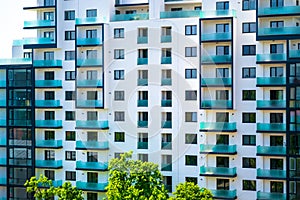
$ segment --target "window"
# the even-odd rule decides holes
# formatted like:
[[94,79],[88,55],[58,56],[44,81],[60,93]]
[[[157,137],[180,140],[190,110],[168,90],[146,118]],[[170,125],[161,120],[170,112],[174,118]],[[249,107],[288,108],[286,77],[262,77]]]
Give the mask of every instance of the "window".
[[87,91],[87,100],[97,100],[98,99],[98,95],[97,91]]
[[229,157],[218,157],[217,155],[216,160],[216,167],[224,167],[228,168],[229,166]]
[[98,153],[96,152],[87,152],[87,162],[98,162]]
[[185,144],[197,144],[197,134],[185,134]]
[[270,136],[270,146],[283,146],[284,142],[283,144],[284,139],[283,141],[283,136]]
[[182,8],[177,7],[175,8],[171,8],[171,11],[182,11]]
[[114,114],[114,121],[125,121],[125,112],[116,111]]
[[87,196],[87,200],[98,200],[98,194],[96,193],[89,193],[88,191]]
[[229,135],[219,134],[217,134],[216,137],[216,144],[219,145],[219,144],[224,145],[229,145]]
[[116,142],[125,142],[125,133],[123,132],[115,132],[114,135],[115,139],[113,140]]
[[87,182],[90,183],[98,183],[98,173],[94,172],[87,172]]
[[196,79],[197,77],[197,69],[185,69],[185,78],[188,79]]
[[76,139],[76,132],[74,131],[66,131],[65,133],[66,137],[66,141],[75,141]]
[[255,33],[256,31],[256,23],[254,22],[250,22],[248,23],[243,23],[243,28],[242,32],[245,33]]
[[164,188],[168,188],[167,189],[170,194],[172,191],[172,176],[163,176],[163,183],[166,187]]
[[119,159],[123,153],[119,152],[118,152],[114,154],[114,158],[118,158]]
[[97,121],[98,119],[98,115],[97,111],[87,111],[87,120],[90,121]]
[[89,131],[87,133],[87,141],[98,141],[98,133],[97,132]]
[[192,91],[189,90],[187,91],[185,91],[185,100],[197,100],[197,91],[195,90],[190,90]]
[[197,47],[185,47],[185,57],[196,57],[197,55]]
[[270,113],[270,123],[283,123],[283,113]]
[[44,79],[47,80],[54,80],[54,71],[46,71],[44,74]]
[[44,94],[44,99],[47,100],[55,100],[55,92],[53,91],[45,91]]
[[256,135],[243,135],[242,138],[242,144],[245,145],[252,146],[256,146]]
[[257,191],[256,190],[256,181],[254,180],[243,180],[243,190]]
[[91,30],[86,30],[86,38],[97,38],[97,29],[93,29]]
[[229,113],[227,112],[217,112],[216,115],[216,122],[229,122]]
[[24,52],[23,54],[23,58],[32,58],[32,53],[30,52]]
[[148,58],[148,49],[138,49],[138,58]]
[[196,177],[185,177],[185,181],[187,182],[191,182],[195,184],[195,185],[198,184],[198,178]]
[[251,100],[256,100],[256,90],[243,90],[242,93],[243,98],[242,96],[243,101],[248,100],[248,101]]
[[65,31],[65,40],[75,40],[75,31]]
[[75,51],[65,51],[65,60],[75,60]]
[[271,181],[270,183],[271,189],[271,193],[283,193],[284,191],[284,186],[283,182]]
[[187,155],[185,155],[185,165],[190,166],[197,166],[197,156]]
[[282,44],[271,44],[270,47],[270,53],[273,54],[282,54],[284,51],[284,45]]
[[221,2],[216,2],[216,10],[228,10],[229,8],[229,1],[225,1]]
[[284,27],[284,21],[271,21],[270,24],[270,28],[280,28]]
[[64,19],[67,20],[75,20],[75,11],[73,10],[67,10],[69,11],[65,11],[64,14]]
[[143,162],[148,162],[148,154],[138,154],[138,160],[141,160]]
[[185,112],[185,122],[197,122],[197,112]]
[[229,90],[216,90],[216,100],[229,100]]
[[55,180],[55,171],[51,170],[45,170],[45,173],[44,173],[46,177],[50,180]]
[[283,90],[270,90],[270,100],[283,100]]
[[[172,28],[173,27],[161,27],[161,34],[162,38],[161,42],[171,42]],[[165,40],[163,39],[164,37],[165,39]]]
[[161,167],[162,165],[161,170],[162,171],[172,171],[172,155],[162,155],[161,158]]
[[43,14],[43,16],[44,14],[43,19],[46,20],[54,21],[54,12],[44,12]]
[[76,95],[75,91],[65,91],[65,100],[75,100],[76,99]]
[[279,7],[283,7],[284,3],[284,0],[270,0],[270,7],[276,7],[274,8]]
[[270,169],[283,170],[283,159],[277,159],[271,158],[270,161]]
[[45,150],[44,152],[45,160],[55,160],[55,151],[53,150]]
[[97,9],[89,9],[91,10],[86,10],[86,17],[97,17]]
[[216,33],[224,33],[229,32],[229,24],[227,23],[225,24],[216,24]]
[[243,157],[242,160],[242,167],[245,168],[256,168],[256,158],[251,158]]
[[43,34],[44,38],[50,38],[52,42],[53,40],[54,42],[54,31],[45,31]]
[[229,179],[217,179],[217,185],[216,183],[217,189],[218,190],[229,190],[230,186],[230,184]]
[[67,121],[71,121],[75,120],[75,111],[65,111],[65,120]]
[[161,149],[172,149],[172,134],[168,133],[163,133],[161,137]]
[[45,111],[45,120],[55,120],[55,111]]
[[50,52],[44,52],[44,59],[47,60],[54,60],[54,52],[52,51]]
[[124,28],[115,28],[114,31],[114,38],[124,38]]
[[55,140],[55,131],[45,131],[45,140]]
[[229,76],[229,68],[216,68],[216,77],[219,78],[228,78]]
[[256,123],[256,113],[242,113],[242,123]]
[[65,80],[75,80],[76,76],[75,75],[75,71],[66,71],[65,74]]
[[114,70],[114,80],[124,80],[124,70]]
[[65,154],[65,160],[74,161],[76,160],[76,151],[66,151]]
[[125,92],[123,91],[114,91],[114,100],[117,101],[124,101]]
[[270,77],[283,77],[284,69],[283,67],[271,67],[270,70]]
[[148,149],[148,133],[138,133],[138,138],[137,149]]
[[248,68],[242,68],[242,77],[245,78],[256,78],[256,68],[254,67],[250,67]]
[[97,59],[98,50],[97,52],[97,50],[87,50],[86,53],[86,58],[89,59]]
[[76,172],[74,171],[66,171],[65,174],[65,179],[69,181],[76,181]]
[[242,54],[243,56],[252,55],[256,55],[256,45],[243,45],[242,48]]
[[197,26],[195,25],[186,25],[185,28],[185,35],[197,35]]
[[216,54],[219,55],[229,55],[229,46],[217,46],[216,49]]
[[114,59],[124,59],[124,49],[115,49],[114,52]]
[[243,0],[243,5],[242,9],[245,10],[255,10],[256,8],[256,0]]

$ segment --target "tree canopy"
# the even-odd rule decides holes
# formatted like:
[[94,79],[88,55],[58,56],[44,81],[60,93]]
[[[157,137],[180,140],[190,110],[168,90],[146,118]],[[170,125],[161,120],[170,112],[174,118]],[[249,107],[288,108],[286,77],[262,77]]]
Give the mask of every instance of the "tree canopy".
[[192,182],[184,182],[186,183],[181,183],[176,186],[176,191],[173,193],[174,195],[175,196],[170,199],[172,200],[212,200],[213,198],[211,191],[205,188],[201,188],[197,185],[196,185]]

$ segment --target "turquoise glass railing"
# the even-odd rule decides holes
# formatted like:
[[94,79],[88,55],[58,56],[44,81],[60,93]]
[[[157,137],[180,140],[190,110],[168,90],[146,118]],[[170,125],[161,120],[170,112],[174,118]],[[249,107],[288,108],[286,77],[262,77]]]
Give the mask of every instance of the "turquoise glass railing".
[[201,34],[201,40],[204,41],[225,41],[230,40],[232,39],[231,34],[231,32],[227,32],[223,33],[209,33]]
[[261,168],[257,169],[257,178],[270,178],[277,179],[275,178],[282,179],[286,178],[286,171],[284,170],[280,170],[270,169],[272,170],[264,169],[259,169]]
[[138,13],[134,14],[119,14],[115,15],[112,17],[112,21],[125,21],[140,20],[148,20],[149,18],[149,13]]
[[161,128],[172,128],[172,121],[162,121],[161,126]]
[[294,35],[296,33],[300,32],[300,27],[289,27],[273,28],[260,28],[259,26],[258,31],[258,36],[264,36],[281,35]]
[[212,18],[229,17],[236,17],[236,10],[212,10],[210,11],[201,11],[200,18]]
[[90,149],[101,150],[105,150],[109,149],[109,142],[107,141],[99,142],[101,141],[76,141],[76,149]]
[[77,59],[77,66],[83,67],[86,66],[98,66],[103,65],[103,63],[102,59],[98,58],[99,59]]
[[257,194],[257,200],[265,200],[269,199],[280,200],[286,200],[287,197],[285,193],[276,193],[264,192],[258,191]]
[[60,101],[61,100],[36,100],[35,103],[36,107],[47,108],[59,107],[61,106]]
[[148,107],[148,100],[137,100],[137,106],[140,107]]
[[148,121],[138,121],[137,123],[139,128],[147,128],[148,126]]
[[77,25],[92,24],[102,23],[104,22],[100,20],[102,19],[95,17],[88,17],[86,18],[76,18],[75,20],[75,24]]
[[106,171],[108,168],[108,163],[106,162],[88,162],[80,161],[76,161],[76,169],[83,170],[93,170]]
[[162,142],[161,144],[161,148],[164,149],[172,149],[172,142]]
[[269,109],[281,109],[286,108],[286,101],[284,100],[259,100],[255,101],[257,102],[257,108],[262,109],[266,108]]
[[200,122],[200,130],[205,131],[236,131],[236,123],[234,122],[231,123],[227,122]]
[[62,120],[36,120],[35,123],[36,127],[41,128],[61,128],[62,126]]
[[164,107],[172,107],[172,100],[161,100],[161,106]]
[[81,190],[96,191],[103,191],[107,190],[105,188],[107,187],[108,183],[95,183],[87,182],[77,181],[76,183],[76,187]]
[[204,64],[210,64],[227,63],[231,63],[232,61],[232,56],[230,55],[211,55],[209,56],[202,56],[201,59],[201,63]]
[[137,58],[137,64],[140,65],[147,65],[148,63],[148,58]]
[[286,124],[280,123],[257,123],[257,132],[285,132],[286,130]]
[[40,68],[46,67],[44,68],[53,67],[62,67],[62,60],[34,60],[33,62],[33,66],[36,67],[42,67]]
[[236,199],[236,190],[211,190],[211,191],[213,195],[213,197],[220,199]]
[[167,85],[172,85],[172,79],[170,78],[162,78],[161,80],[161,84],[162,86]]
[[140,86],[147,86],[148,84],[148,79],[138,79],[137,81],[137,85]]
[[99,107],[103,107],[103,101],[101,100],[76,100],[76,103],[77,107],[95,108]]
[[55,22],[52,20],[36,20],[34,21],[24,21],[24,28],[33,28],[38,27],[36,28],[41,27],[51,27],[55,26]]
[[161,64],[172,64],[172,57],[162,57],[161,60]]
[[101,87],[103,86],[103,80],[98,80],[100,79],[94,80],[78,80],[77,78],[76,83],[77,87]]
[[172,171],[172,164],[166,164],[162,163],[161,166],[161,171]]
[[102,40],[101,42],[100,38],[77,38],[76,40],[76,44],[79,46],[83,46],[87,45],[85,46],[92,45],[100,45],[102,44]]
[[41,148],[59,148],[61,147],[62,149],[62,140],[36,140],[36,147]]
[[11,59],[0,59],[0,65],[23,65],[21,64],[25,65],[28,65],[32,64],[31,58],[13,58]]
[[256,57],[257,62],[270,62],[274,61],[273,62],[275,61],[279,62],[277,61],[286,61],[286,54],[257,54]]
[[148,43],[148,37],[146,36],[138,36],[137,41],[138,44],[144,44]]
[[204,86],[227,86],[232,85],[232,78],[202,78],[201,81],[201,85]]
[[87,128],[98,129],[107,129],[109,128],[108,121],[103,121],[89,120],[85,121],[81,120],[77,120],[76,123],[76,128],[85,128],[89,129]]
[[160,17],[161,19],[168,18],[185,18],[196,17],[200,18],[200,12],[202,11],[196,10],[184,10],[182,11],[172,11],[162,12],[160,13]]
[[289,53],[289,57],[292,58],[299,58],[300,56],[300,50],[290,50]]
[[258,16],[271,15],[271,16],[280,15],[285,14],[283,15],[296,14],[300,14],[300,7],[298,6],[286,6],[282,7],[270,7],[262,8],[258,8]]
[[257,146],[257,154],[262,155],[285,155],[286,153],[286,147],[282,146]]
[[34,161],[36,162],[36,167],[39,168],[55,168],[53,169],[61,168],[63,167],[62,162],[62,160],[38,160]]
[[257,77],[256,84],[262,86],[278,86],[285,85],[286,83],[286,77]]
[[137,149],[148,149],[148,142],[138,142],[137,145]]
[[201,166],[200,169],[200,175],[203,176],[207,175],[212,176],[210,175],[219,176],[224,176],[233,177],[237,175],[236,172],[236,167],[232,168],[220,167],[209,167]]
[[51,88],[55,87],[54,88],[58,87],[62,87],[62,81],[60,80],[36,80],[35,83],[35,87],[40,88],[50,88],[53,87]]
[[237,150],[236,145],[226,145],[220,144],[214,145],[206,144],[208,145],[204,144],[200,144],[200,153],[206,153],[223,154],[233,154],[237,153]]
[[162,36],[161,37],[161,43],[167,43],[172,42],[172,36],[170,35],[164,35]]

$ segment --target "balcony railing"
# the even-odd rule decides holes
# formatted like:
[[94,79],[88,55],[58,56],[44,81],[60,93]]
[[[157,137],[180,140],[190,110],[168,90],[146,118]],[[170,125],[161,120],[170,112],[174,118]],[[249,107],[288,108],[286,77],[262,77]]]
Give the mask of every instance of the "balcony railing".
[[[20,41],[20,44],[23,45],[44,45],[49,44],[47,45],[54,44],[55,44],[55,42],[54,38],[44,37],[39,37],[37,38],[26,38]],[[17,44],[16,46],[18,46]]]
[[259,62],[282,62],[286,61],[286,54],[257,54],[256,57],[256,61]]
[[172,149],[172,142],[162,142],[161,144],[161,148],[164,149],[170,149],[168,150]]
[[235,132],[236,130],[236,123],[234,122],[231,123],[227,122],[201,122],[200,125],[200,131],[214,131],[231,132]]
[[36,80],[35,83],[35,87],[38,88],[61,88],[62,86],[62,81],[60,80]]
[[161,81],[161,85],[163,86],[166,85],[164,86],[168,85],[172,85],[172,79],[170,78],[162,78]]
[[101,100],[76,100],[76,103],[77,107],[88,108],[96,108],[103,107],[103,101]]
[[79,190],[94,191],[98,191],[102,192],[107,190],[104,189],[107,187],[108,183],[96,183],[86,182],[78,181],[76,182],[76,186]]
[[100,19],[102,18],[92,17],[88,17],[86,18],[76,18],[75,20],[75,24],[78,25],[93,24],[99,24],[104,22]]
[[300,32],[300,27],[288,27],[272,28],[260,28],[259,26],[258,31],[258,36],[265,36],[282,35],[294,35],[299,32]]
[[6,158],[0,158],[0,166],[6,165]]
[[98,80],[100,79],[94,80],[78,80],[77,78],[76,83],[77,87],[82,88],[92,88],[103,87],[103,80]]
[[162,57],[161,60],[161,64],[172,64],[172,57]]
[[0,107],[6,107],[6,100],[0,100]]
[[257,77],[257,78],[256,82],[257,86],[282,86],[286,84],[286,77]]
[[137,13],[135,14],[118,14],[113,16],[112,21],[125,21],[140,20],[148,20],[149,18],[149,13]]
[[91,46],[98,45],[102,45],[102,40],[101,42],[100,38],[77,38],[76,43],[79,46]]
[[63,147],[62,140],[36,140],[36,144],[35,142],[37,148],[61,148]]
[[147,44],[148,42],[148,36],[138,36],[137,41],[138,44]]
[[79,129],[107,129],[109,128],[108,121],[104,121],[90,120],[85,120],[87,121],[81,120],[76,120],[76,128]]
[[99,59],[91,59],[85,58],[87,59],[77,59],[77,66],[82,67],[98,66],[102,66],[103,64],[103,63],[102,59],[98,58]]
[[202,78],[201,81],[201,85],[204,86],[210,87],[215,86],[219,87],[220,86],[231,86],[232,84],[232,78]]
[[0,127],[6,127],[6,120],[4,119],[0,119]]
[[137,106],[140,107],[148,107],[148,100],[137,100]]
[[4,80],[0,80],[0,88],[5,88],[6,86],[6,81]]
[[257,155],[260,156],[285,156],[286,154],[286,147],[282,146],[257,146]]
[[200,18],[200,12],[202,11],[196,10],[185,10],[183,11],[172,11],[162,12],[160,13],[160,17],[161,19],[168,18],[186,18],[195,17]]
[[285,179],[286,177],[286,171],[284,170],[280,170],[270,169],[272,170],[264,169],[259,169],[261,168],[257,169],[257,178],[260,179]]
[[161,128],[172,128],[172,121],[162,121],[161,124]]
[[263,16],[267,15],[268,16],[283,15],[300,14],[300,7],[298,6],[285,6],[283,7],[274,7],[258,8],[258,16]]
[[62,128],[62,120],[36,120],[35,123],[36,127],[39,128]]
[[35,103],[36,107],[41,108],[57,108],[61,107],[60,100],[36,100]]
[[213,195],[213,197],[220,199],[236,199],[237,195],[236,197],[236,190],[211,190],[211,191]]
[[161,38],[161,43],[168,43],[172,42],[172,36],[170,35],[162,35]]
[[36,67],[46,68],[51,67],[62,67],[62,60],[34,60],[33,62],[33,66]]
[[161,171],[172,171],[172,164],[166,164],[162,163],[161,166]]
[[289,53],[289,57],[292,58],[299,58],[300,56],[300,50],[290,50]]
[[202,100],[201,103],[201,108],[206,109],[227,109],[232,108],[232,101],[230,100]]
[[287,197],[285,193],[276,193],[264,192],[258,191],[257,194],[257,200],[264,200],[268,199],[281,200],[286,200]]
[[236,171],[236,167],[232,168],[220,167],[209,167],[201,166],[200,169],[200,176],[210,176],[227,177],[236,177],[237,175]]
[[138,121],[137,123],[139,128],[147,128],[148,126],[148,121]]
[[226,145],[222,144],[212,145],[206,144],[208,145],[202,144],[200,144],[200,153],[205,154],[236,154],[237,152],[237,150],[236,145]]
[[148,149],[148,142],[138,142],[137,145],[137,149]]
[[230,17],[236,17],[236,10],[213,10],[209,11],[202,11],[200,15],[200,18],[213,18]]
[[257,109],[285,109],[286,107],[286,101],[284,100],[257,100]]
[[137,80],[137,85],[140,86],[147,86],[148,84],[148,79],[144,79],[140,78]]
[[9,120],[9,125],[12,126],[31,126],[32,124],[31,120],[21,119],[11,119],[13,120]]
[[230,55],[211,55],[209,56],[202,56],[201,59],[201,63],[204,64],[228,64],[232,63],[232,56]]
[[209,33],[201,34],[201,40],[202,42],[213,41],[225,41],[232,40],[231,33],[232,32],[226,32],[222,33]]
[[161,100],[161,106],[164,107],[172,107],[172,100]]
[[62,160],[36,160],[35,163],[36,163],[36,167],[39,168],[45,168],[58,169],[63,167],[62,162]]
[[286,132],[286,124],[280,123],[257,123],[257,132]]
[[148,63],[148,58],[137,58],[137,64],[140,65],[147,65]]
[[109,148],[109,142],[107,141],[102,142],[98,141],[76,141],[76,149],[81,150],[86,150],[84,149],[93,150],[108,150]]
[[37,20],[33,21],[26,21],[24,22],[24,26],[25,30],[27,28],[34,28],[49,27],[54,27],[55,25],[55,21],[51,20]]
[[3,65],[28,65],[32,64],[31,58],[13,58],[11,59],[0,59],[0,66]]
[[83,170],[100,171],[106,171],[108,168],[108,163],[106,162],[90,162],[80,161],[76,161],[76,170]]

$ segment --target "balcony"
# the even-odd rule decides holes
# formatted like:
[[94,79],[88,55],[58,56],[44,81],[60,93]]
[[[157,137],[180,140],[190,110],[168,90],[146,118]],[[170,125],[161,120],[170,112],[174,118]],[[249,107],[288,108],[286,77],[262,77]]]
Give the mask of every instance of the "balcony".
[[30,9],[38,9],[53,8],[55,7],[55,2],[54,0],[50,1],[46,1],[38,0],[39,1],[33,0],[35,1],[29,1],[27,5],[26,3],[26,7],[22,8],[25,10]]
[[202,100],[201,103],[201,108],[204,109],[231,109],[232,107],[232,101],[230,100]]
[[148,149],[148,142],[138,142],[137,145],[137,149]]
[[148,100],[137,100],[137,106],[140,107],[148,107]]
[[168,164],[162,163],[161,166],[161,171],[172,171],[172,164]]
[[236,167],[232,168],[222,167],[209,167],[201,166],[200,169],[200,176],[205,176],[222,177],[236,177],[237,175],[236,171]]
[[289,53],[289,57],[292,58],[300,58],[300,50],[290,50]]
[[85,121],[83,120],[77,120],[76,123],[76,129],[109,129],[108,121],[104,121],[90,120]]
[[172,107],[172,100],[161,100],[161,107]]
[[263,87],[263,86],[267,87],[272,86],[270,87],[277,86],[282,86],[286,85],[286,77],[257,77],[256,83],[257,85],[257,87]]
[[43,148],[56,149],[61,148],[63,147],[62,140],[36,140],[36,143],[35,141],[36,148]]
[[172,36],[170,35],[162,35],[161,38],[161,43],[168,43],[172,42]]
[[232,56],[230,55],[211,55],[209,56],[201,56],[201,64],[231,64],[232,62]]
[[161,64],[172,64],[172,57],[162,57],[161,60]]
[[285,62],[286,60],[286,54],[257,54],[256,57],[256,61],[257,63],[272,62]]
[[34,21],[25,21],[24,24],[24,29],[40,28],[48,28],[55,27],[55,21],[51,20],[36,20]]
[[103,101],[101,100],[76,100],[76,107],[81,108],[102,108],[103,106]]
[[36,80],[35,83],[35,87],[38,88],[62,88],[62,81],[60,80]]
[[101,42],[100,38],[77,38],[76,41],[76,45],[79,46],[93,46],[102,45],[102,40]]
[[5,178],[0,178],[0,186],[5,186],[7,183],[7,179]]
[[0,158],[0,166],[6,166],[6,162],[7,164],[6,159],[6,158]]
[[172,85],[172,79],[170,78],[162,78],[161,81],[161,85],[164,86],[168,86]]
[[286,108],[286,101],[284,100],[258,100],[256,101],[257,105],[257,109],[262,110],[266,110],[268,109],[273,110],[277,109],[281,110],[285,110]]
[[119,14],[115,15],[112,17],[112,21],[126,21],[141,20],[148,20],[149,18],[149,13],[137,13],[133,14]]
[[232,84],[232,78],[202,78],[201,81],[201,87],[218,87],[231,86]]
[[37,68],[55,68],[57,67],[61,68],[62,66],[62,60],[34,60],[33,62],[33,66]]
[[148,128],[148,121],[138,121],[137,124],[138,124],[138,128]]
[[284,170],[280,170],[270,169],[272,170],[264,169],[259,169],[261,168],[257,169],[257,179],[272,179],[281,180],[286,178],[286,171]]
[[109,183],[96,183],[86,182],[78,181],[76,182],[76,186],[79,190],[90,191],[95,191],[102,192],[106,191],[105,187],[106,188],[108,184]]
[[98,58],[99,59],[90,59],[86,58],[88,59],[77,59],[77,66],[80,67],[89,67],[98,66],[102,66],[103,64],[103,63],[102,59]]
[[265,200],[269,199],[280,200],[286,200],[287,196],[285,193],[276,193],[264,192],[258,191],[257,194],[257,200]]
[[280,123],[257,123],[257,128],[256,132],[272,132],[277,133],[275,132],[282,133],[286,132],[286,124]]
[[76,82],[76,86],[79,88],[98,88],[103,87],[103,80],[78,80],[77,78]]
[[[34,45],[32,46],[41,45],[48,45],[55,44],[55,42],[54,38],[44,37],[39,37],[37,38],[26,38],[21,41],[21,45],[25,45],[23,46],[30,45]],[[28,46],[27,48],[29,48]]]
[[32,64],[31,59],[32,58],[14,58],[10,59],[0,59],[0,66],[7,65],[30,65]]
[[7,142],[5,137],[3,137],[4,135],[4,133],[1,140],[0,138],[0,147],[6,147],[6,143],[7,145],[6,141]]
[[146,36],[138,36],[137,41],[138,44],[147,44],[148,42],[148,37]]
[[35,123],[36,128],[62,128],[62,120],[36,120]]
[[6,108],[6,100],[0,100],[0,108]]
[[282,35],[280,36],[297,35],[300,31],[300,27],[289,27],[273,28],[260,28],[259,26],[258,31],[258,36],[277,36]]
[[212,193],[214,198],[219,199],[235,199],[237,198],[236,191],[237,190],[211,190]]
[[103,23],[103,20],[99,18],[95,17],[89,17],[85,18],[77,18],[75,19],[75,23],[76,25],[80,25],[95,24],[99,24]]
[[232,145],[218,144],[214,145],[206,144],[200,144],[200,153],[203,154],[220,154],[233,155],[237,154],[237,152],[236,145]]
[[140,65],[147,65],[148,63],[148,58],[137,58],[137,64]]
[[0,127],[6,127],[6,120],[4,119],[0,119]]
[[300,15],[300,7],[298,6],[286,6],[282,7],[274,7],[258,8],[258,16],[268,16],[273,17],[277,15]]
[[62,108],[61,103],[60,105],[60,100],[35,100],[35,104],[36,108]]
[[172,121],[162,121],[161,124],[161,128],[172,128]]
[[228,41],[232,40],[231,33],[232,32],[226,32],[222,33],[209,33],[201,34],[201,42],[207,42],[224,41]]
[[13,120],[9,120],[9,126],[31,126],[32,124],[31,120],[21,119],[11,119]]
[[137,80],[137,85],[140,86],[148,86],[148,79],[144,79],[140,78]]
[[80,170],[97,171],[106,171],[108,168],[108,163],[106,162],[88,162],[80,161],[76,161],[76,170]]
[[170,11],[162,12],[160,13],[160,17],[161,19],[170,18],[188,18],[195,17],[200,18],[200,15],[201,11],[197,10],[185,10],[183,11]]
[[35,163],[36,164],[36,168],[57,169],[63,168],[62,161],[63,160],[36,160]]
[[0,80],[0,88],[5,88],[6,86],[6,81],[4,80]]
[[200,15],[200,18],[206,19],[207,18],[217,18],[232,17],[236,17],[236,10],[213,10],[209,11],[202,11]]
[[234,122],[231,123],[227,122],[200,122],[200,131],[211,132],[235,132],[237,131],[236,127],[236,123]]
[[161,149],[171,150],[172,148],[172,142],[162,142],[161,145]]
[[256,155],[259,156],[285,156],[286,154],[286,147],[282,146],[257,146],[257,151]]
[[107,141],[102,142],[98,141],[76,141],[76,150],[108,150],[109,148],[109,142]]

